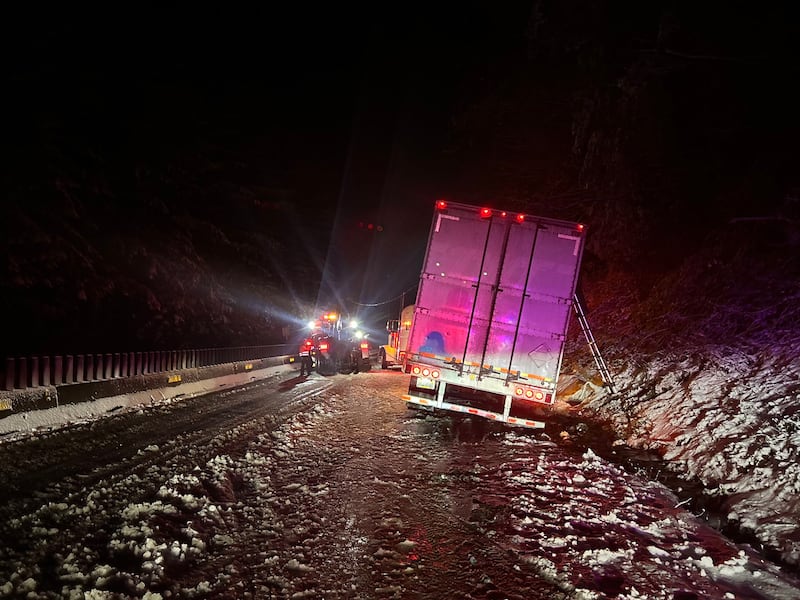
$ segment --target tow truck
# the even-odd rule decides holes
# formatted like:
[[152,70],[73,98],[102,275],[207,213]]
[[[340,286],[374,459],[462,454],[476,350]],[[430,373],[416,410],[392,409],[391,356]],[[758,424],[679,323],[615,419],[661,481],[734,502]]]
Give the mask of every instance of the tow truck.
[[320,318],[309,323],[310,334],[309,338],[312,343],[317,372],[322,375],[332,375],[338,373],[357,373],[370,370],[371,366],[368,343],[359,329],[356,321],[343,319],[341,314],[337,310],[324,313]]

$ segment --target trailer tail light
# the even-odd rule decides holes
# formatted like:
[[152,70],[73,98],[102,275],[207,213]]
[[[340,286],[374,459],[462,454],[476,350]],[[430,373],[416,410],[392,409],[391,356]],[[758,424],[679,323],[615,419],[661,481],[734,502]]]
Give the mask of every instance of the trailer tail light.
[[436,203],[436,208],[439,210],[443,210],[447,208],[447,202],[443,200],[438,200]]
[[577,230],[580,232],[582,232],[584,229],[584,225],[582,224],[578,224],[577,226]]
[[328,343],[324,342],[319,344],[319,348],[320,352],[327,352],[329,348],[329,347]]
[[360,343],[360,347],[363,351],[364,350],[369,348],[369,344],[367,342],[364,342]]
[[483,218],[487,218],[492,216],[492,210],[489,208],[482,208],[480,211],[480,216]]
[[521,223],[524,222],[525,218],[525,215],[523,214],[519,214],[516,216],[516,220]]
[[431,368],[426,366],[412,365],[411,369],[411,373],[416,376],[431,379],[438,379],[441,375],[439,369]]
[[514,395],[519,398],[548,404],[552,403],[552,394],[551,394],[539,389],[520,386],[514,387]]

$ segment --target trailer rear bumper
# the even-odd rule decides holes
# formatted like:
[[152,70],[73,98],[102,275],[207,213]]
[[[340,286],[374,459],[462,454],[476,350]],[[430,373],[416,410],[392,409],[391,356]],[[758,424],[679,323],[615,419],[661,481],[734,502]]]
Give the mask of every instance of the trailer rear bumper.
[[425,408],[440,409],[472,415],[492,420],[534,429],[541,429],[545,427],[545,423],[541,421],[520,418],[474,407],[459,404],[449,401],[429,398],[413,395],[409,393],[402,396],[403,400],[410,404],[418,405]]

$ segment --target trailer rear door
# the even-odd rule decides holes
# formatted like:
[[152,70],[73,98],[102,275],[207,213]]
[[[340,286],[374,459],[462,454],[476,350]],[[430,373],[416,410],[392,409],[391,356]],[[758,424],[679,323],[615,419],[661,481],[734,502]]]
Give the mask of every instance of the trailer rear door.
[[512,227],[507,246],[505,261],[485,360],[536,382],[554,383],[557,378],[582,253],[583,235],[576,227],[544,222],[535,222]]
[[471,367],[485,366],[485,376],[507,377],[509,370],[534,379],[555,380],[560,365],[561,353],[582,250],[583,235],[573,224],[556,221],[529,219],[521,221],[495,213],[490,217],[482,217],[476,207],[458,205],[436,215],[421,278],[416,314],[409,347],[410,352],[426,358],[458,362]]

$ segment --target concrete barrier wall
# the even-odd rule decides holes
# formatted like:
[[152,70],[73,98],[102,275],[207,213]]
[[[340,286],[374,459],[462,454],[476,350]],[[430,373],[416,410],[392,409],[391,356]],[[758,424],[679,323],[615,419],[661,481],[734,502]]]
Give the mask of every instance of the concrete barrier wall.
[[[293,355],[282,355],[240,360],[216,364],[214,362],[233,355],[244,356],[251,353],[265,353],[265,348],[286,350],[285,345],[268,347],[227,349],[188,351],[119,354],[54,357],[62,359],[35,360],[17,359],[12,370],[15,375],[15,384],[10,390],[0,391],[0,421],[14,414],[47,409],[105,398],[159,389],[169,389],[218,378],[251,373],[260,373],[271,367],[293,364],[297,358]],[[58,369],[59,364],[72,364],[71,375],[64,378],[64,371]],[[35,381],[36,385],[16,385],[26,377],[28,382]],[[51,379],[45,380],[40,377],[46,373]],[[38,381],[32,377],[35,373],[39,377]]]
[[280,375],[290,376],[299,366],[295,356],[283,356],[186,369],[168,374],[150,374],[106,381],[97,381],[45,386],[20,390],[0,392],[0,436],[13,432],[28,431],[38,427],[51,426],[121,408],[150,403],[166,399],[204,394]]
[[40,387],[124,378],[215,365],[286,355],[297,351],[292,345],[277,345],[136,352],[21,357],[4,359],[2,379],[3,389],[7,391],[33,389]]

